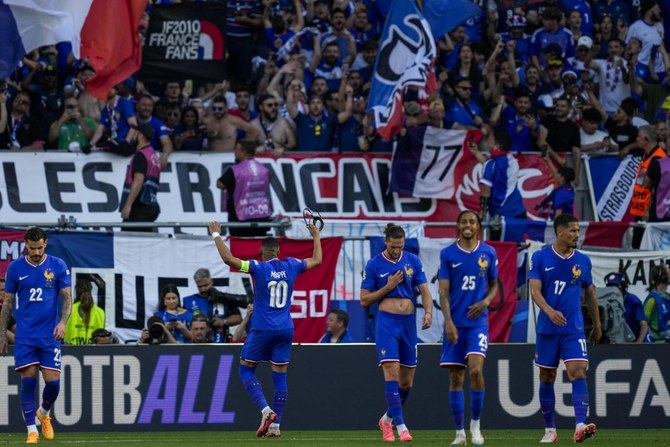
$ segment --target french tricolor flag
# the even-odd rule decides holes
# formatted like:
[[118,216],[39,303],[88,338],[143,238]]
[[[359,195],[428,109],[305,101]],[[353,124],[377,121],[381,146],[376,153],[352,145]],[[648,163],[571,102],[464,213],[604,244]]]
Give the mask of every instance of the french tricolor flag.
[[97,76],[87,83],[87,90],[94,96],[105,98],[110,87],[121,82],[138,70],[141,64],[141,45],[138,27],[141,18],[147,4],[147,0],[0,0],[0,79],[5,78],[16,68],[25,54],[39,47],[66,41],[71,41],[74,55],[77,59],[88,59],[89,64],[96,70]]

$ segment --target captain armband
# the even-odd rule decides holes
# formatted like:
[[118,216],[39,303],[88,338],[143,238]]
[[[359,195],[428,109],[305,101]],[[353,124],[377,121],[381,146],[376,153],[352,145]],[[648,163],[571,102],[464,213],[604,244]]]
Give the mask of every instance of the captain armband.
[[242,272],[247,273],[249,272],[250,262],[251,261],[246,260],[242,260],[241,263],[240,269],[238,269]]

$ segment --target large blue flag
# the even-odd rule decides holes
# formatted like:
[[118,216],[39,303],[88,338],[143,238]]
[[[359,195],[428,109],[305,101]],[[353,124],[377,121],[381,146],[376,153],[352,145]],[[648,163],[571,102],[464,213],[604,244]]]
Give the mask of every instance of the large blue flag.
[[402,128],[403,122],[402,97],[404,87],[413,85],[423,88],[430,94],[438,89],[433,68],[437,51],[434,39],[428,23],[420,13],[415,2],[407,0],[393,0],[382,36],[369,98],[369,109],[374,112],[375,126],[382,137],[388,139],[397,133]]
[[468,0],[423,0],[423,12],[424,16],[429,23],[434,36],[440,37],[461,25],[471,18],[479,14],[480,10],[478,6]]

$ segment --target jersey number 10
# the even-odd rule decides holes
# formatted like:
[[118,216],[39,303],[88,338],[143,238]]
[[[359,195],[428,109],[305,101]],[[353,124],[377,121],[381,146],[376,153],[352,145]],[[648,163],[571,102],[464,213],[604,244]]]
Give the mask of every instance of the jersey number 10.
[[270,293],[270,307],[275,308],[281,308],[285,307],[287,303],[288,293],[288,285],[286,281],[269,281],[268,286]]

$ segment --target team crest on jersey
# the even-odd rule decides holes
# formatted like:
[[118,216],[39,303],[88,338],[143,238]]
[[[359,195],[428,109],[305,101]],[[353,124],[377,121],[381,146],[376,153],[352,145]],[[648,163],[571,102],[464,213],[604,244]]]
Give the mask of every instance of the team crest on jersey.
[[574,284],[577,283],[581,276],[582,271],[580,266],[578,265],[574,265],[572,268],[572,274],[573,276],[571,282],[572,283]]
[[405,265],[404,268],[405,274],[409,277],[411,278],[413,274],[413,270],[409,265]]
[[484,255],[480,255],[480,256],[477,262],[478,262],[479,268],[480,266],[479,276],[483,277],[486,276],[486,271],[489,265],[489,261],[488,260]]
[[385,348],[381,348],[381,351],[380,351],[383,357],[384,356],[385,356],[387,351],[386,350]]
[[53,286],[53,281],[55,276],[53,272],[49,269],[48,268],[44,271],[44,275],[46,282],[45,287],[49,288]]

